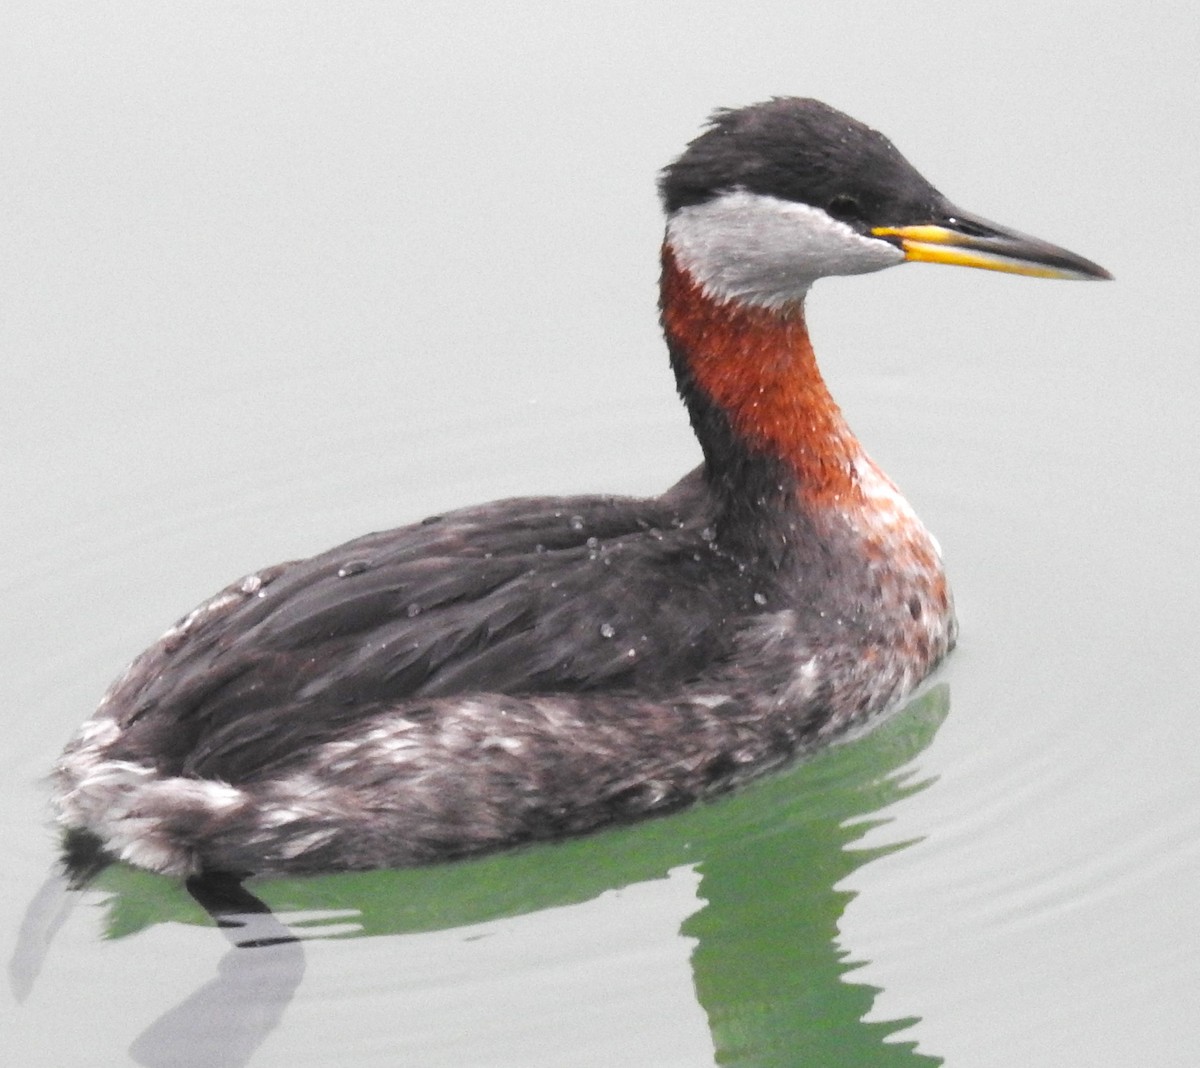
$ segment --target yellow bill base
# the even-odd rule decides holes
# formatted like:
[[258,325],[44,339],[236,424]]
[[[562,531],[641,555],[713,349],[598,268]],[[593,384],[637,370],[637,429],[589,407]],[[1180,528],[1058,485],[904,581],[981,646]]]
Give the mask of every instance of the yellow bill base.
[[931,244],[918,241],[902,240],[902,248],[908,261],[927,262],[984,269],[1035,277],[1052,278],[1078,278],[1078,273],[961,247]]
[[[937,225],[927,224],[902,227],[877,227],[871,231],[874,236],[897,238],[907,260],[977,268],[1040,278],[1077,279],[1108,277],[1107,273],[1063,249],[1014,233],[1001,233],[996,236],[975,236]],[[1080,261],[1078,268],[1045,261],[1060,258]]]

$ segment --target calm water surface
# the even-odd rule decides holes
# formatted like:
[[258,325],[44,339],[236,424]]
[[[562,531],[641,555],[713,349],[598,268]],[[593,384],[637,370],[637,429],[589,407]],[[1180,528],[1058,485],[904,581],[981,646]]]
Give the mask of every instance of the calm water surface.
[[[127,5],[117,13],[16,3],[0,14],[4,223],[0,252],[0,631],[6,651],[0,946],[11,974],[0,992],[0,1052],[19,1065],[467,1065],[1194,1065],[1200,941],[1192,900],[1200,874],[1196,630],[1197,313],[1194,256],[1178,232],[1197,186],[1195,16],[1175,4],[1090,18],[1082,5],[1019,4],[994,17],[931,4],[920,15],[875,3],[817,13],[802,5],[616,5],[591,15],[540,4],[368,8]],[[656,332],[654,175],[715,104],[741,104],[776,93],[814,94],[885,130],[931,179],[964,206],[1073,248],[1115,271],[1114,285],[1068,285],[920,267],[818,285],[809,312],[817,351],[852,424],[944,543],[963,622],[962,646],[920,699],[874,732],[729,799],[673,818],[551,847],[430,870],[256,883],[255,889],[302,942],[235,950],[175,882],[117,867],[74,896],[55,884],[43,775],[120,666],[189,607],[240,573],[449,507],[521,492],[659,492],[698,461]]]

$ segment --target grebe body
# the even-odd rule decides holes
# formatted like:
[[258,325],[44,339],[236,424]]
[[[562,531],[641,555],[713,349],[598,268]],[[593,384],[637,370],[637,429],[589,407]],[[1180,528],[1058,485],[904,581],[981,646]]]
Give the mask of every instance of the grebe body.
[[668,811],[737,785],[861,724],[906,696],[954,645],[956,624],[938,547],[895,487],[861,449],[824,385],[804,326],[804,297],[819,276],[864,273],[916,258],[1056,277],[1107,277],[1103,270],[1073,254],[957,211],[876,132],[813,100],[781,99],[720,114],[661,178],[667,221],[661,289],[662,324],[678,386],[703,451],[703,465],[658,498],[584,497],[518,499],[467,509],[362,538],[310,559],[271,567],[235,583],[186,616],[129,667],[65,751],[55,770],[55,801],[62,826],[119,859],[162,872],[307,872],[399,866],[449,859]]

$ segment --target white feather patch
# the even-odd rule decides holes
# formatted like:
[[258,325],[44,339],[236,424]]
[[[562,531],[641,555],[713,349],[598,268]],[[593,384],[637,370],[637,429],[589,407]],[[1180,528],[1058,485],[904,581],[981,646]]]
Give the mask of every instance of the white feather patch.
[[904,262],[904,252],[884,240],[864,236],[817,207],[738,189],[701,204],[679,208],[667,222],[667,241],[680,265],[716,300],[736,300],[774,310],[801,300],[816,279],[828,276],[868,273]]

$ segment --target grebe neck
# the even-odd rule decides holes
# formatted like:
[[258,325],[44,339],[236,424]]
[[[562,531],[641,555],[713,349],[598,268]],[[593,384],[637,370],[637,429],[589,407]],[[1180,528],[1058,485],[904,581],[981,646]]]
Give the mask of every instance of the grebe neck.
[[717,509],[713,524],[720,547],[739,559],[766,562],[782,577],[800,570],[807,589],[823,589],[830,599],[818,606],[823,617],[831,607],[843,619],[871,618],[884,632],[915,642],[905,655],[923,663],[922,673],[954,643],[953,611],[938,546],[896,487],[868,456],[850,430],[820,375],[804,321],[802,298],[777,308],[715,297],[679,263],[669,244],[664,246],[661,303],[663,325],[679,389],[704,452],[706,477]]
[[781,494],[792,498],[791,505],[806,511],[847,508],[861,497],[860,472],[867,459],[821,376],[807,330],[802,299],[781,307],[765,307],[713,296],[680,264],[668,242],[662,252],[661,307],[663,326],[678,387],[703,450],[707,477],[720,497],[766,498],[776,505]]

